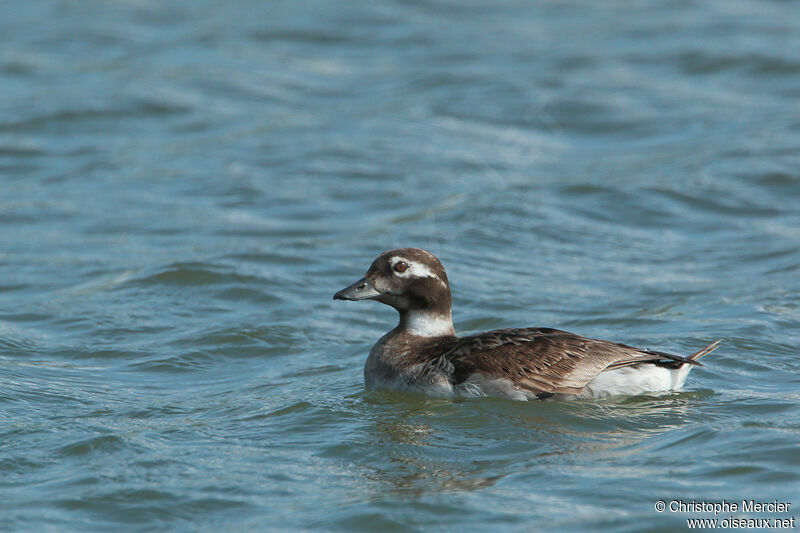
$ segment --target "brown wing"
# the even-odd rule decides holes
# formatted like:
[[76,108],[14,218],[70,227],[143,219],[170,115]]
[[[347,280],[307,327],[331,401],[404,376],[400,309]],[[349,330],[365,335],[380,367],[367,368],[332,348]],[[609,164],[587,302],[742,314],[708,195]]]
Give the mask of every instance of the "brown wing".
[[516,386],[541,396],[558,393],[577,394],[598,374],[607,369],[649,362],[668,365],[678,365],[694,362],[681,357],[665,353],[639,349],[622,344],[587,338],[551,328],[526,328],[497,330],[462,338],[444,357],[453,365],[453,376],[455,383],[463,382],[476,372],[492,377],[510,379]]

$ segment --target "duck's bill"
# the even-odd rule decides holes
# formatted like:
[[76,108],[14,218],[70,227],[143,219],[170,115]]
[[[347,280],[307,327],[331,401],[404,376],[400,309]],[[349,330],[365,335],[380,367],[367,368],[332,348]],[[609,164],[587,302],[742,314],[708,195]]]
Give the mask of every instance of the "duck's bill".
[[369,299],[382,295],[381,293],[375,289],[371,282],[365,278],[363,278],[334,294],[333,299],[336,300],[348,300],[355,301]]

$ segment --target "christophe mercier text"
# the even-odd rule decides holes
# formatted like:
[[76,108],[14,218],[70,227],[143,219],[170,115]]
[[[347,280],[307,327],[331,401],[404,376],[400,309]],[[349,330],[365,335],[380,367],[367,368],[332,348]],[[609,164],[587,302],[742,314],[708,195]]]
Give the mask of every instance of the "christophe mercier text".
[[715,513],[713,514],[742,512],[751,513],[785,513],[789,511],[792,502],[780,502],[776,500],[768,502],[761,502],[753,500],[742,500],[741,503],[723,500],[714,502],[698,501],[693,500],[688,502],[681,500],[673,500],[669,502],[668,508],[670,512],[691,513]]

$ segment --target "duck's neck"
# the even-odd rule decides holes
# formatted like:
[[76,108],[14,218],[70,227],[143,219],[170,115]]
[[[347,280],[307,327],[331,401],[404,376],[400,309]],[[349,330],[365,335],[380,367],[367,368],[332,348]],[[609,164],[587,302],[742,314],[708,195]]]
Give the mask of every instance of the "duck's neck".
[[402,332],[406,332],[416,336],[427,337],[439,337],[456,336],[453,325],[452,316],[449,310],[445,312],[439,311],[414,309],[416,310],[405,310],[400,312],[400,322],[397,329]]

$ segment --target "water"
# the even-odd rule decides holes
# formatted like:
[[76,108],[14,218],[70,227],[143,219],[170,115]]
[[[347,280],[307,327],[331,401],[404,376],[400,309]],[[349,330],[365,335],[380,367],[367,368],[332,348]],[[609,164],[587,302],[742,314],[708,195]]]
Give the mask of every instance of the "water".
[[[791,501],[790,513],[749,515],[791,517],[800,509],[800,363],[800,8],[793,2],[433,2],[79,2],[35,0],[0,4],[0,492],[0,530],[10,531],[523,530],[685,530],[687,514],[654,511],[657,499]],[[725,344],[694,370],[683,393],[587,402],[448,401],[363,390],[362,366],[370,346],[397,320],[392,310],[374,303],[332,302],[333,293],[361,276],[377,253],[396,246],[420,246],[435,252],[449,269],[458,332],[537,324],[687,355],[719,337]]]

